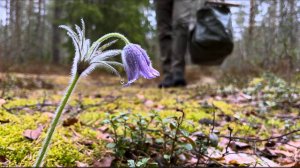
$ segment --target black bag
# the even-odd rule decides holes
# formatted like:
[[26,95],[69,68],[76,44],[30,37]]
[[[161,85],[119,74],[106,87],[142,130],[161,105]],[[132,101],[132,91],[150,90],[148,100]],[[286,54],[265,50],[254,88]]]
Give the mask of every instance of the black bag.
[[225,58],[232,52],[234,47],[232,31],[232,26],[231,13],[229,7],[224,5],[213,5],[213,6],[206,4],[204,7],[197,11],[197,20],[196,24],[194,28],[190,33],[189,42],[189,49],[191,57],[193,63],[203,65],[218,65],[222,64]]

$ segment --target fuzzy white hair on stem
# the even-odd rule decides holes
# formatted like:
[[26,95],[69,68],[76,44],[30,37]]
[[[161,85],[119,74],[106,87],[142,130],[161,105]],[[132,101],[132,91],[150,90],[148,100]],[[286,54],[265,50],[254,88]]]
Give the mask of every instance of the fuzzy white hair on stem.
[[117,41],[117,40],[112,41],[101,46],[101,42],[97,41],[91,45],[90,39],[85,39],[85,24],[82,18],[81,20],[81,28],[77,25],[75,25],[76,32],[69,27],[65,25],[60,25],[59,27],[64,29],[67,31],[67,35],[71,38],[75,49],[75,55],[73,63],[71,73],[73,77],[76,73],[82,76],[86,76],[90,73],[97,68],[102,68],[120,77],[119,72],[113,66],[123,66],[123,64],[118,62],[112,61],[107,60],[111,58],[121,54],[122,50],[104,50],[106,49]]

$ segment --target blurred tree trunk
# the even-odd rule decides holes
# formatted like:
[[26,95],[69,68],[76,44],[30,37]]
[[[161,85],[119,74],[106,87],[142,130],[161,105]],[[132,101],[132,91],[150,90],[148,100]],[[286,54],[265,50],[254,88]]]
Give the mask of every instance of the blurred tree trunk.
[[296,45],[297,41],[295,31],[297,26],[295,24],[295,20],[297,20],[297,16],[295,19],[296,10],[295,9],[295,0],[288,0],[289,5],[290,9],[289,10],[289,16],[288,14],[289,20],[289,27],[290,25],[289,34],[289,44],[287,56],[288,57],[287,59],[289,64],[288,66],[289,68],[287,69],[288,79],[290,82],[291,78],[291,74],[294,68],[294,63],[296,56],[296,52],[295,52],[297,48]]
[[33,42],[32,37],[32,30],[31,28],[33,24],[32,19],[33,10],[34,6],[34,1],[32,0],[30,0],[28,1],[29,5],[28,3],[27,16],[28,20],[27,33],[26,40],[27,42],[25,44],[27,53],[32,56],[33,52],[32,46],[31,48]]
[[253,33],[253,29],[255,25],[255,21],[256,9],[256,4],[255,0],[250,0],[250,9],[249,24],[249,29],[248,34],[249,32],[249,38],[251,39],[253,34],[251,33]]
[[9,42],[9,50],[8,48],[9,54],[7,58],[9,59],[13,59],[14,55],[11,51],[14,51],[13,47],[14,45],[15,38],[13,33],[15,26],[15,5],[14,1],[10,0],[9,1],[9,25],[9,29],[11,32],[11,36]]
[[41,14],[42,0],[38,0],[38,6],[37,21],[37,28],[36,26],[37,32],[39,32],[41,23]]
[[245,41],[246,45],[246,51],[248,58],[252,57],[254,52],[253,51],[255,47],[254,44],[253,40],[254,38],[253,39],[254,33],[253,35],[253,30],[255,26],[255,22],[256,8],[257,8],[255,0],[250,0],[250,9],[249,13],[248,34],[247,33]]
[[297,41],[296,34],[295,32],[297,32],[297,25],[295,24],[295,20],[297,20],[296,13],[297,15],[295,7],[295,0],[289,0],[290,8],[289,16],[290,18],[290,23],[291,27],[290,34],[290,40],[291,48],[294,49],[297,47],[295,46]]
[[62,12],[61,3],[61,1],[59,0],[54,0],[54,10],[53,17],[54,15],[52,26],[52,52],[53,56],[52,59],[52,63],[56,64],[60,62],[60,52],[59,48],[60,42],[61,41],[60,34],[58,28],[58,21]]
[[43,46],[42,48],[43,42],[41,38],[43,36],[41,32],[41,23],[42,7],[42,0],[38,0],[36,6],[37,6],[37,10],[35,9],[36,18],[37,18],[34,27],[35,25],[35,32],[33,38],[36,39],[34,43],[34,45],[37,49],[38,47],[39,52],[35,52],[35,53],[39,53],[39,56],[41,56],[43,52]]
[[263,64],[263,68],[269,69],[273,67],[271,66],[274,65],[277,58],[278,52],[277,48],[275,47],[278,41],[278,21],[277,12],[278,0],[269,1],[268,14],[265,20],[266,20],[264,23],[264,20],[262,26],[264,34],[264,48],[263,46],[264,57],[262,63]]
[[21,26],[21,1],[14,1],[15,3],[15,31],[14,29],[15,36],[15,40],[14,45],[16,46],[15,51],[16,51],[15,55],[19,58],[19,61],[23,62],[23,57],[21,53],[22,47],[21,38],[22,40],[21,35],[22,37],[21,29],[22,31]]
[[8,50],[9,34],[8,28],[9,20],[9,0],[6,0],[5,3],[6,16],[4,28],[4,37],[2,38],[5,38],[0,40],[4,42],[1,43],[4,44],[3,52],[2,52],[3,54],[1,59],[3,59],[8,56]]
[[279,7],[279,25],[278,29],[279,37],[279,43],[281,51],[278,53],[280,54],[277,60],[277,63],[284,62],[284,60],[287,56],[287,48],[288,44],[287,44],[289,36],[287,36],[287,34],[289,27],[287,24],[287,9],[286,0],[280,0]]
[[42,11],[41,14],[41,26],[40,37],[42,44],[41,42],[41,46],[42,50],[40,58],[41,57],[42,59],[45,55],[46,56],[47,51],[49,51],[49,47],[48,49],[47,46],[51,46],[51,40],[49,44],[45,44],[49,41],[45,40],[46,38],[46,0],[40,0],[42,1],[41,4],[41,8],[42,6],[41,11]]

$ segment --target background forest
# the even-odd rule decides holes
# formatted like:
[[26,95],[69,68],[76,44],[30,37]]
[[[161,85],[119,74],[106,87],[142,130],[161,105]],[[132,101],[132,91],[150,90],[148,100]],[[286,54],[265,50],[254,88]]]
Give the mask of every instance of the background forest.
[[149,41],[152,39],[147,38],[147,34],[153,33],[153,28],[149,23],[146,12],[151,10],[150,2],[146,0],[132,0],[128,1],[120,0],[109,1],[105,0],[68,0],[64,1],[58,0],[1,0],[1,61],[1,70],[5,69],[9,70],[14,65],[25,65],[31,62],[38,62],[44,64],[69,64],[73,55],[72,41],[68,41],[63,31],[57,27],[61,24],[71,25],[80,23],[80,19],[84,18],[89,25],[87,25],[87,35],[92,41],[101,35],[110,32],[121,32],[130,38],[135,42],[150,47]]
[[[153,0],[115,0],[111,1],[107,0],[67,0],[63,1],[57,0],[0,0],[1,21],[0,28],[0,50],[1,70],[9,71],[21,65],[25,66],[30,62],[38,62],[44,65],[51,64],[59,64],[64,65],[69,64],[73,55],[71,42],[57,26],[61,24],[78,24],[81,18],[85,19],[87,23],[87,35],[93,40],[99,36],[109,32],[120,32],[129,37],[133,41],[146,47],[158,65],[158,46],[156,42],[156,24]],[[258,72],[263,69],[275,72],[281,72],[288,73],[297,71],[300,58],[299,36],[300,32],[299,11],[300,5],[299,1],[295,0],[232,0],[226,2],[232,2],[241,3],[242,7],[232,9],[233,15],[236,46],[234,52],[227,62],[223,64],[223,68],[228,69],[242,70],[246,72]]]

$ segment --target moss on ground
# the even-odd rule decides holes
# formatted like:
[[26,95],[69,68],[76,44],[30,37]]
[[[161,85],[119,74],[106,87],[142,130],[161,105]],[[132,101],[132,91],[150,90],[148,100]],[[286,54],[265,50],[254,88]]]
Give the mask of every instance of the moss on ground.
[[[32,114],[19,114],[17,115],[11,114],[0,108],[0,121],[5,123],[0,123],[0,156],[4,157],[7,161],[2,163],[2,166],[8,166],[13,167],[17,166],[28,167],[32,166],[37,156],[38,150],[40,149],[42,141],[45,137],[46,130],[50,121],[50,117],[39,112]],[[62,166],[76,166],[76,161],[92,164],[93,159],[97,154],[100,158],[99,153],[94,153],[92,149],[100,148],[95,151],[103,148],[104,145],[96,138],[97,134],[94,130],[84,127],[79,123],[69,127],[58,127],[52,142],[50,150],[45,163],[45,166],[53,167]],[[46,127],[43,131],[40,137],[36,140],[30,140],[23,136],[24,131],[29,129],[34,131],[40,123]],[[79,143],[85,140],[93,140],[93,146],[86,146]]]
[[[248,136],[257,136],[265,139],[271,135],[285,132],[285,124],[287,129],[300,129],[300,123],[295,123],[292,121],[287,122],[275,116],[279,113],[287,113],[273,106],[267,106],[268,111],[261,114],[259,108],[249,103],[238,105],[224,100],[208,99],[206,103],[211,104],[208,108],[203,103],[205,98],[201,95],[207,91],[201,89],[203,88],[179,89],[158,89],[151,87],[147,87],[141,88],[137,86],[133,86],[128,88],[123,88],[119,85],[106,85],[99,88],[99,84],[92,82],[89,79],[81,82],[69,103],[70,107],[66,112],[64,119],[70,117],[78,118],[79,121],[72,125],[67,127],[59,126],[53,139],[50,151],[45,161],[46,166],[76,166],[76,162],[80,162],[92,166],[94,161],[100,159],[108,150],[106,147],[107,142],[99,137],[99,127],[102,127],[101,122],[110,115],[116,115],[124,112],[128,112],[132,114],[140,114],[144,116],[149,116],[150,111],[155,111],[159,114],[161,118],[180,116],[182,110],[185,114],[185,120],[182,126],[191,133],[201,131],[208,135],[212,125],[206,125],[198,121],[203,119],[211,121],[215,118],[218,125],[215,129],[219,131],[221,135],[228,135],[228,126],[232,128],[234,134],[241,137]],[[22,98],[23,94],[13,90],[9,93],[8,97],[15,96],[10,100],[7,99],[4,108],[0,108],[0,156],[5,158],[7,162],[0,162],[0,166],[32,166],[40,148],[50,122],[49,112],[55,111],[55,106],[44,107],[43,110],[36,108],[29,110],[27,106],[18,110],[7,111],[6,109],[31,105],[35,105],[42,102],[45,98],[48,103],[58,103],[63,93],[60,89],[67,84],[68,77],[60,77],[54,80],[55,77],[49,77],[48,81],[53,81],[55,86],[57,85],[58,90],[25,90],[27,98]],[[246,93],[254,93],[263,88],[269,91],[271,87],[266,87],[268,81],[262,78],[255,78],[249,85],[249,87],[244,89]],[[37,140],[29,140],[23,136],[23,132],[28,129],[32,130],[36,129],[40,125],[44,126],[42,134]],[[299,109],[295,108],[290,108],[290,115],[299,113]],[[264,98],[268,101],[278,96],[272,88],[272,97]],[[215,110],[215,117],[212,115]],[[223,116],[227,117],[226,121]],[[279,88],[283,88],[280,84]],[[128,121],[130,123],[130,117]]]

